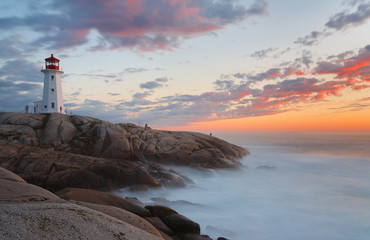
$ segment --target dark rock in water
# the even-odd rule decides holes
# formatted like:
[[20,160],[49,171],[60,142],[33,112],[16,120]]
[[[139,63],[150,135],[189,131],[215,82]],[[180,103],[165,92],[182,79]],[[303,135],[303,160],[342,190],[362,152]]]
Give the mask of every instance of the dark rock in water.
[[162,232],[163,232],[167,235],[173,237],[171,236],[175,236],[175,233],[165,224],[163,222],[160,218],[156,217],[146,217],[145,220],[146,220],[150,223],[157,229]]
[[182,187],[186,186],[186,182],[189,182],[189,178],[186,177],[182,175],[171,169],[169,170],[166,169],[157,164],[151,164],[148,168],[148,173],[152,176],[156,178],[161,184],[170,187]]
[[174,210],[168,207],[156,205],[149,205],[145,207],[145,208],[149,210],[152,216],[157,217],[158,217],[163,220],[166,216],[173,214],[177,214],[178,213]]
[[200,204],[193,203],[188,201],[182,200],[171,201],[166,199],[167,198],[159,197],[155,197],[150,199],[157,204],[168,206],[174,206],[172,205],[181,206],[185,206],[183,205],[189,206],[206,207],[208,207],[207,206]]
[[207,235],[200,235],[192,234],[188,234],[184,236],[183,235],[181,239],[184,240],[212,240],[212,238],[211,238]]
[[200,225],[197,223],[180,214],[175,213],[167,216],[162,219],[161,220],[172,230],[177,234],[175,235],[184,236],[190,234],[196,235],[200,235]]
[[130,186],[129,190],[132,192],[139,192],[148,191],[149,189],[150,188],[146,185],[142,184],[140,185],[136,185]]
[[264,165],[266,166],[258,166],[257,169],[274,170],[277,168],[274,166],[268,166]]
[[106,205],[118,207],[142,217],[151,217],[150,211],[138,205],[134,204],[126,199],[120,197],[109,193],[92,190],[86,189],[70,188],[66,188],[56,193],[56,195],[63,199],[67,200],[71,200],[80,201],[91,203]]
[[145,207],[145,204],[135,197],[127,197],[124,199],[126,199],[132,203],[140,206]]

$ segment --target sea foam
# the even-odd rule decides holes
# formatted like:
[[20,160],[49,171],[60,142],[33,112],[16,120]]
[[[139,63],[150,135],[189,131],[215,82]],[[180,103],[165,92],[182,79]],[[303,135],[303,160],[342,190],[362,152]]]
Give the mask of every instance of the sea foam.
[[146,203],[167,205],[200,224],[203,234],[207,234],[216,240],[220,235],[235,240],[253,239],[258,240],[335,240],[369,240],[370,233],[370,134],[328,133],[241,133],[237,134],[219,133],[217,136],[249,149],[251,154],[242,160],[244,166],[239,170],[196,170],[184,167],[174,169],[193,179],[194,183],[184,188],[160,188],[141,193],[130,193],[126,188],[117,192],[123,196],[135,196]]

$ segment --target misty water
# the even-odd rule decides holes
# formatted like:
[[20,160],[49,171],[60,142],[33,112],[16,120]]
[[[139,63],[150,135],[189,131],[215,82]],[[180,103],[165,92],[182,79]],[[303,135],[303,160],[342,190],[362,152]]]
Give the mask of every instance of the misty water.
[[130,193],[126,188],[117,192],[121,195],[137,197],[147,204],[155,204],[166,205],[200,224],[202,232],[217,240],[220,235],[235,240],[338,240],[370,240],[370,133],[215,133],[216,136],[248,149],[252,153],[241,160],[244,166],[239,171],[223,170],[209,170],[203,171],[186,168],[173,168],[195,181],[187,187],[178,189],[162,188],[140,193]]

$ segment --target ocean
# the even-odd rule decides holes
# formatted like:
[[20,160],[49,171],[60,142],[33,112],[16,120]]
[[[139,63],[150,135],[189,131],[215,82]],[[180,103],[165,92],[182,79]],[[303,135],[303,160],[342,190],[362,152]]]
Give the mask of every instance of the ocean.
[[336,132],[323,133],[307,132],[244,132],[242,133],[214,133],[215,136],[248,149],[251,153],[241,160],[243,165],[240,170],[196,170],[184,167],[170,167],[192,179],[193,183],[184,188],[165,188],[153,189],[146,192],[129,192],[126,188],[115,192],[124,197],[136,197],[147,204],[167,205],[201,225],[201,231],[214,239],[221,236],[234,240],[354,240],[370,240],[370,133]]

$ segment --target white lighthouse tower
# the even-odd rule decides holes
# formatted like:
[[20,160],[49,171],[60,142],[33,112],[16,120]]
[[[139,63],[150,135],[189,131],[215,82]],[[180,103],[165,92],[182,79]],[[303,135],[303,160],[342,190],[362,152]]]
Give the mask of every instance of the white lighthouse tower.
[[61,76],[64,72],[59,69],[59,64],[60,60],[56,58],[51,53],[51,57],[45,59],[45,70],[44,68],[40,71],[44,73],[44,77],[43,96],[42,101],[34,102],[34,113],[52,113],[56,112],[65,114],[63,99],[61,80]]

